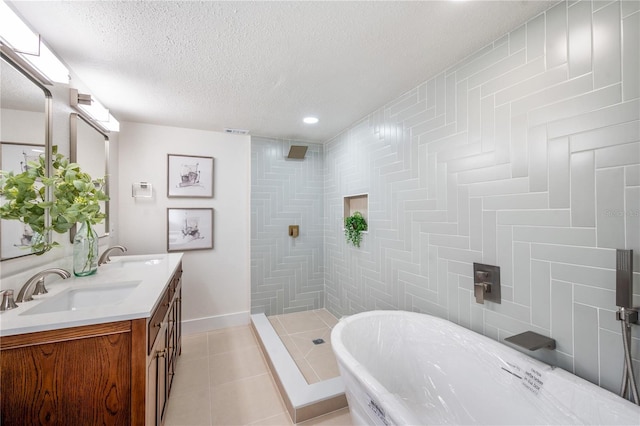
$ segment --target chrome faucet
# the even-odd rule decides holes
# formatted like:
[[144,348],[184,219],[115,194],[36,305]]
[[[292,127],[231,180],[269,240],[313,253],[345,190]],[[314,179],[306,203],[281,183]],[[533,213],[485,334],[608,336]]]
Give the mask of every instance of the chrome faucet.
[[12,309],[17,308],[17,305],[15,304],[14,297],[13,295],[14,291],[13,289],[8,289],[1,292],[2,296],[2,301],[0,304],[0,311],[4,311]]
[[116,245],[111,247],[110,247],[105,250],[99,259],[98,264],[98,266],[109,262],[110,260],[110,255],[113,250],[117,249],[122,251],[123,253],[127,251],[126,247],[125,247],[121,245]]
[[33,300],[33,294],[43,294],[47,292],[46,288],[44,286],[45,277],[50,274],[55,274],[64,279],[68,278],[72,275],[67,271],[61,268],[51,268],[39,272],[27,280],[20,290],[15,301],[17,303],[25,302]]

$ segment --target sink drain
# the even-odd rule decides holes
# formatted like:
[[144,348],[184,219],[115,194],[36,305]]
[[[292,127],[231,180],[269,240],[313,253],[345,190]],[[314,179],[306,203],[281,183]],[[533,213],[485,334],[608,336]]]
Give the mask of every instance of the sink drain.
[[322,344],[326,342],[321,338],[317,338],[319,339],[315,339],[311,341],[316,345]]

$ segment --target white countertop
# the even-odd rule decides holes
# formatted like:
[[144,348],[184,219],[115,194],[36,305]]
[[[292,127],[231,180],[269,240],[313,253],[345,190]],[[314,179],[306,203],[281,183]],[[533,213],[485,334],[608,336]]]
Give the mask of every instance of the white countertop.
[[[27,333],[103,323],[149,317],[182,258],[182,253],[159,254],[126,256],[111,256],[111,262],[100,266],[97,273],[88,277],[73,277],[63,280],[54,275],[45,278],[47,294],[35,296],[33,301],[18,304],[18,308],[0,312],[0,336],[8,336]],[[133,290],[121,301],[115,304],[107,302],[103,305],[99,305],[88,308],[36,314],[27,312],[35,307],[69,290],[108,287],[112,285],[116,288],[120,283],[137,284]],[[17,296],[19,289],[18,287],[13,295]]]

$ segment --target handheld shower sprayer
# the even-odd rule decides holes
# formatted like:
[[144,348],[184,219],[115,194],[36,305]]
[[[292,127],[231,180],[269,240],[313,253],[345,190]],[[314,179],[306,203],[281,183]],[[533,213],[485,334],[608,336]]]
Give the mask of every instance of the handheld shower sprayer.
[[616,313],[616,318],[621,322],[624,351],[623,377],[620,395],[640,406],[640,400],[634,374],[631,356],[631,324],[638,323],[638,310],[633,308],[632,296],[633,254],[633,250],[624,250],[618,249],[616,252],[616,303],[619,309]]

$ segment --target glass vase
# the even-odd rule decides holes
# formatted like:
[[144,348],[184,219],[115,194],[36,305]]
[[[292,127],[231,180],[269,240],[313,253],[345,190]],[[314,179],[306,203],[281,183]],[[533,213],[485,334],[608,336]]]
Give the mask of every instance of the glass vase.
[[92,275],[96,273],[98,266],[98,235],[89,222],[83,222],[77,231],[74,238],[73,249],[73,267],[74,275],[79,277]]

